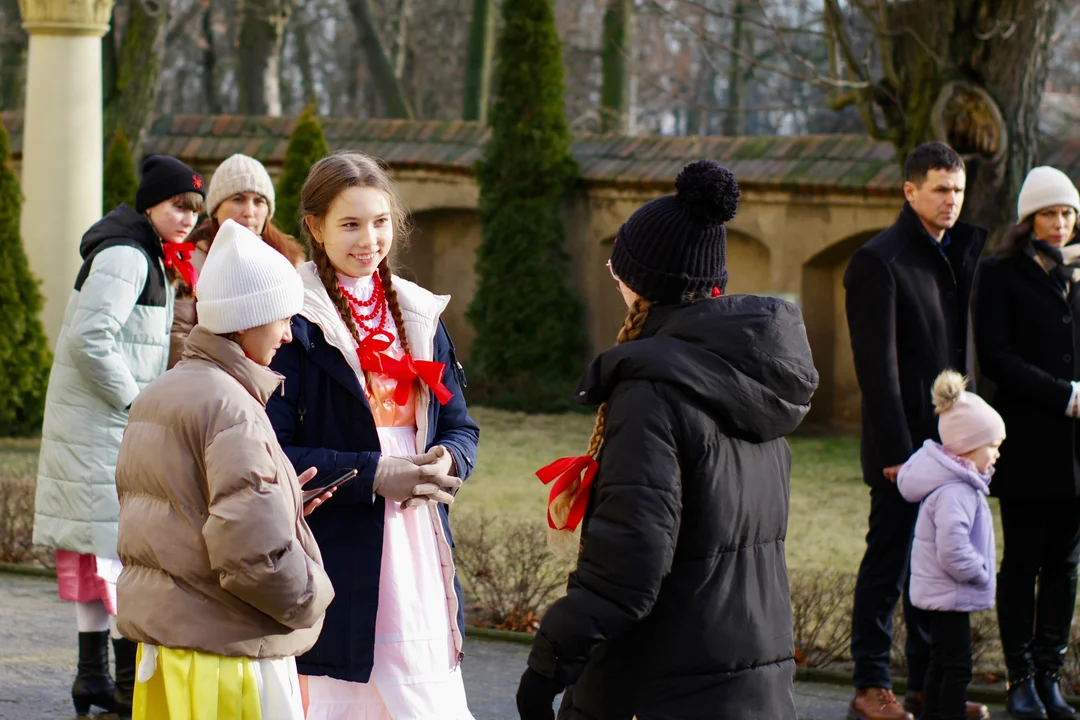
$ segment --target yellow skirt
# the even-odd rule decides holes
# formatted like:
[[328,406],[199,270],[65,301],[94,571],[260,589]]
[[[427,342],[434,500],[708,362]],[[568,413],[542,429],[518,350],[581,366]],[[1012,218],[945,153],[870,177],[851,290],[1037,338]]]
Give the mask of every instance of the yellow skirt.
[[[296,717],[291,705],[301,712],[298,694],[294,703],[285,672],[276,672],[281,677],[267,678],[265,663],[279,664],[286,661],[253,661],[249,658],[220,656],[186,649],[175,649],[139,644],[137,658],[137,678],[133,701],[132,720],[265,720]],[[277,695],[264,713],[264,700],[269,690]],[[290,664],[291,674],[295,682],[295,665]]]

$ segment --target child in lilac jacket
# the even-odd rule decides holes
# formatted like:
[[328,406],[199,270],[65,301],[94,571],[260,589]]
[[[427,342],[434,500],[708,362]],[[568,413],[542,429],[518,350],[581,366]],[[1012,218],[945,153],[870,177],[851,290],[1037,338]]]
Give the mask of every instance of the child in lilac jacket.
[[996,568],[993,523],[987,500],[991,475],[1006,429],[1000,416],[981,397],[965,391],[966,380],[956,371],[944,371],[935,381],[931,394],[938,417],[941,445],[929,439],[902,467],[897,478],[898,490],[908,502],[921,502],[911,554],[910,598],[913,605],[927,612],[931,638],[931,655],[924,691],[923,720],[965,720],[966,689],[972,677],[970,613],[994,607]]

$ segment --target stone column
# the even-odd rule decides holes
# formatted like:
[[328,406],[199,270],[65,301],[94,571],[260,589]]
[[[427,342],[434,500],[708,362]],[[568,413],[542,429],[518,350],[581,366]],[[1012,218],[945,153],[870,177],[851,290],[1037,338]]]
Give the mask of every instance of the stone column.
[[101,39],[108,29],[114,0],[18,0],[25,29],[29,36],[26,100],[25,104],[21,179],[25,200],[20,228],[32,271],[41,280],[45,303],[42,318],[50,343],[54,345],[62,324],[64,310],[80,265],[79,244],[82,235],[102,214],[103,153]]

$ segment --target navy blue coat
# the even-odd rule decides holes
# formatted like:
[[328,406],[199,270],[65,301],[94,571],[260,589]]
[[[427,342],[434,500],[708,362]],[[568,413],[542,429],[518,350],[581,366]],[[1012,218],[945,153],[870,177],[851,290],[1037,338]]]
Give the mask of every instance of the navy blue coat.
[[[380,457],[380,444],[372,413],[357,377],[339,350],[328,343],[318,325],[299,315],[292,320],[293,341],[279,350],[270,367],[286,377],[282,393],[276,393],[266,407],[279,441],[298,473],[314,466],[319,470],[309,489],[338,469],[357,468],[358,477],[336,490],[334,497],[307,518],[319,545],[326,569],[337,594],[328,610],[320,639],[308,653],[296,659],[300,674],[322,675],[353,682],[368,682],[372,667],[384,524],[384,498],[373,495],[374,474]],[[456,359],[453,344],[441,320],[434,341],[434,360],[446,364],[443,382],[454,397],[444,406],[432,397],[429,406],[429,436],[426,448],[443,444],[453,455],[459,477],[468,478],[475,464],[480,429],[469,415],[462,393],[464,378]],[[438,505],[446,535],[453,546],[446,505]],[[460,584],[455,576],[459,605],[458,624],[464,634]]]

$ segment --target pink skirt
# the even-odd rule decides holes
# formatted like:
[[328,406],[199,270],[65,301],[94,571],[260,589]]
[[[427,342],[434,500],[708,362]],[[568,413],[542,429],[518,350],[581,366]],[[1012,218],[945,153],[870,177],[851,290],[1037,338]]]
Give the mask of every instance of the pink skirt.
[[117,612],[115,583],[99,574],[97,557],[89,554],[80,554],[64,550],[56,550],[56,567],[60,599],[78,603],[88,603],[98,600],[102,601],[108,613],[115,616]]
[[[323,676],[308,676],[308,720],[474,720],[467,703],[454,637],[455,616],[450,615],[449,598],[453,595],[452,572],[447,573],[439,549],[441,529],[427,505],[403,510],[397,503],[386,502],[378,609],[376,619],[373,669],[369,683],[354,683]],[[416,428],[378,427],[383,454],[404,456],[416,453]]]

